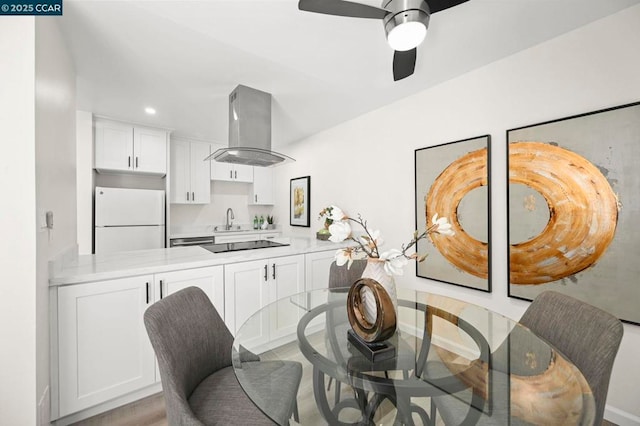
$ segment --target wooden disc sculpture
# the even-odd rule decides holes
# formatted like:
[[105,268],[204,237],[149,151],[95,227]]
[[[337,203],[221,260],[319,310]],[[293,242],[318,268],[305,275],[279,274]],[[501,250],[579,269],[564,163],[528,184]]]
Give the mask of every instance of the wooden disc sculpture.
[[[392,300],[384,288],[375,280],[368,278],[361,278],[352,285],[349,291],[347,299],[347,309],[348,319],[353,330],[361,339],[368,343],[380,342],[389,339],[395,333],[396,327],[396,315]],[[365,307],[361,295],[361,289],[368,288],[373,294],[376,305],[377,316],[374,323],[370,323],[366,318],[365,313]]]
[[[510,282],[514,284],[543,284],[561,279],[581,271],[595,264],[605,251],[614,237],[617,222],[618,208],[617,198],[606,179],[598,169],[585,158],[573,152],[547,143],[537,142],[519,142],[509,144],[509,183],[523,184],[539,192],[546,200],[549,210],[549,221],[541,233],[528,241],[511,245],[510,260]],[[437,178],[427,195],[425,212],[427,219],[436,211],[441,217],[449,217],[456,238],[442,238],[437,234],[431,235],[434,245],[447,260],[460,269],[470,274],[483,278],[488,277],[488,244],[475,239],[465,232],[458,221],[457,209],[464,196],[472,190],[487,184],[487,152],[485,148],[470,153],[451,163]]]

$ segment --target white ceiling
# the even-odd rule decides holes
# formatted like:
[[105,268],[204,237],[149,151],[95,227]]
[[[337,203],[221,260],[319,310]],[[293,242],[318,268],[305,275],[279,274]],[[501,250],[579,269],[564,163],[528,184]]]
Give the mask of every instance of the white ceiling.
[[[119,119],[174,129],[174,134],[227,143],[228,95],[236,85],[241,84],[273,93],[273,147],[282,146],[532,46],[640,2],[636,0],[473,0],[432,16],[426,40],[419,48],[415,75],[396,83],[392,77],[392,51],[386,43],[382,22],[375,20],[338,17],[298,11],[296,0],[166,1],[113,1],[66,0],[61,26],[75,62],[78,81],[78,108]],[[158,112],[153,118],[144,114],[144,106],[154,106]],[[361,0],[367,4],[379,6],[379,1]]]

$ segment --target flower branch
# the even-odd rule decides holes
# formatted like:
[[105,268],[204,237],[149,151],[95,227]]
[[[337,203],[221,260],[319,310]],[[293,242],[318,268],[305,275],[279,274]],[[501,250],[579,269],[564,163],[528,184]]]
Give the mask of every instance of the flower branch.
[[[336,206],[329,206],[320,212],[319,218],[325,218],[325,223],[331,235],[328,239],[333,242],[342,242],[346,240],[354,241],[357,245],[338,250],[336,254],[336,263],[340,266],[346,263],[349,268],[354,260],[366,258],[371,259],[377,259],[385,263],[384,267],[387,274],[402,275],[404,266],[412,259],[422,262],[428,256],[415,253],[408,254],[409,250],[416,246],[419,240],[426,238],[431,234],[437,233],[442,235],[451,236],[455,234],[447,218],[441,218],[436,214],[431,218],[431,223],[424,232],[420,233],[416,230],[408,244],[401,245],[401,250],[393,249],[380,253],[380,247],[383,243],[380,231],[376,230],[370,230],[367,223],[359,213],[357,218],[350,217]],[[350,223],[352,222],[363,228],[365,235],[354,237]]]

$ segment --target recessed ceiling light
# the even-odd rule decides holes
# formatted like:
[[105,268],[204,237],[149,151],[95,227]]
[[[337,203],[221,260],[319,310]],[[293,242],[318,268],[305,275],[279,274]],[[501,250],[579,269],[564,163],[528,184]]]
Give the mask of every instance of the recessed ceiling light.
[[146,107],[145,109],[145,113],[149,115],[154,115],[156,114],[156,110],[154,108],[150,107]]

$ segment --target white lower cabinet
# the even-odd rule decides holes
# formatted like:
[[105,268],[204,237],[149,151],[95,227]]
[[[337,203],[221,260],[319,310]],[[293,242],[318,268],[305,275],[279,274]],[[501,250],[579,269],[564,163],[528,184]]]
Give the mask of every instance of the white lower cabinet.
[[[327,299],[327,294],[312,290],[319,290],[328,288],[331,263],[335,260],[335,250],[330,251],[325,251],[309,253],[305,254],[305,291],[312,291],[308,296],[308,303],[312,306],[317,306]],[[312,327],[320,327],[324,326],[324,316],[321,315],[311,320],[308,326],[310,330]]]
[[144,312],[153,303],[170,294],[190,286],[195,286],[204,290],[220,314],[224,318],[224,280],[223,265],[90,283],[57,287],[57,338],[57,354],[51,359],[57,359],[58,395],[57,419],[97,405],[160,382],[153,350],[143,323]]
[[[268,278],[268,260],[258,260],[225,265],[224,269],[226,317],[225,321],[231,333],[235,336],[237,331],[248,318],[262,307],[268,304],[269,299]],[[246,329],[245,333],[255,339],[262,339],[268,335],[268,329],[262,320],[255,321],[252,330]]]
[[159,293],[156,297],[157,300],[187,287],[193,286],[198,287],[206,293],[221,317],[224,318],[224,273],[223,266],[215,266],[211,267],[183,270],[163,273],[154,275],[158,287]]
[[[156,366],[155,356],[143,323],[144,312],[152,304],[172,293],[189,286],[196,286],[204,290],[234,335],[249,317],[268,304],[282,298],[310,289],[327,288],[329,269],[335,250],[287,256],[200,268],[194,268],[105,281],[52,287],[52,420],[62,419],[62,423],[71,418],[76,421],[98,412],[106,406],[113,408],[115,399],[121,404],[135,401],[143,393],[158,386],[160,379]],[[255,323],[253,329],[243,329],[255,338],[257,343],[294,337],[297,321],[303,310],[292,303],[282,305],[275,314]]]
[[[281,298],[304,291],[304,255],[289,256],[225,265],[225,299],[226,315],[225,320],[231,332],[235,335],[240,327],[254,314],[263,307]],[[290,321],[292,315],[298,316],[300,309],[292,305],[292,310],[281,310],[275,316],[259,318],[253,322],[253,328],[244,328],[245,337],[254,342],[272,340],[277,337],[295,331],[295,322]]]
[[[304,255],[290,256],[270,259],[271,269],[271,282],[269,285],[269,303],[304,291],[305,284],[304,267]],[[269,339],[274,340],[280,337],[288,335],[295,335],[297,327],[297,323],[301,313],[299,306],[289,303],[281,305],[274,315],[270,315]]]
[[59,415],[62,417],[152,384],[155,380],[154,354],[143,323],[143,313],[152,301],[153,276],[149,275],[101,282],[65,286],[58,289],[58,339]]
[[308,291],[323,289],[328,288],[330,267],[335,259],[335,254],[337,250],[309,253],[305,255],[305,290]]

